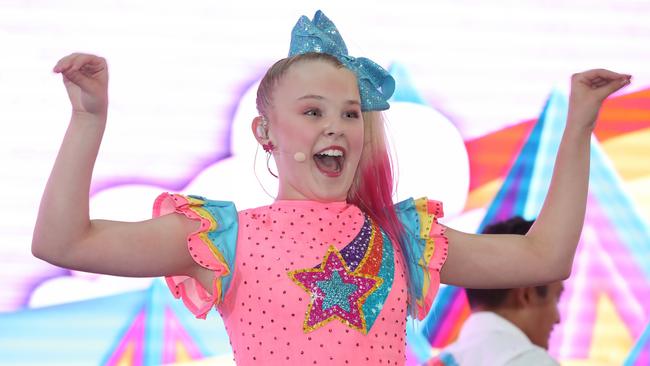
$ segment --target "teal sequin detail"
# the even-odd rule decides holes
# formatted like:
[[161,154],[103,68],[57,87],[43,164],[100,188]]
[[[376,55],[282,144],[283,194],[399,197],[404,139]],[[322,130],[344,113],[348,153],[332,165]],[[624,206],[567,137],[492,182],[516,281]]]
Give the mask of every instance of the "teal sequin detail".
[[335,57],[347,68],[356,74],[358,84],[362,111],[379,111],[389,109],[389,100],[395,89],[395,80],[386,70],[371,60],[363,57],[356,58],[348,55],[348,50],[336,26],[320,10],[315,13],[313,20],[309,20],[306,16],[302,16],[292,30],[289,56],[311,52],[326,53]]
[[367,298],[362,308],[366,318],[367,331],[369,332],[376,319],[381,311],[393,284],[395,267],[394,262],[394,250],[391,242],[385,233],[382,231],[375,234],[377,235],[381,234],[383,246],[382,260],[378,275],[383,281],[382,285],[373,293]]
[[384,305],[393,285],[394,271],[394,250],[387,236],[366,213],[364,223],[353,240],[339,251],[331,245],[321,264],[315,267],[287,272],[289,277],[304,290],[310,294],[311,300],[306,315],[303,327],[306,333],[317,329],[331,320],[338,319],[351,328],[368,334]]
[[333,306],[338,305],[346,311],[350,312],[350,303],[349,301],[350,295],[354,293],[358,288],[355,284],[345,283],[341,278],[338,272],[333,272],[332,276],[329,280],[316,282],[317,284],[325,294],[325,298],[323,300],[323,311]]

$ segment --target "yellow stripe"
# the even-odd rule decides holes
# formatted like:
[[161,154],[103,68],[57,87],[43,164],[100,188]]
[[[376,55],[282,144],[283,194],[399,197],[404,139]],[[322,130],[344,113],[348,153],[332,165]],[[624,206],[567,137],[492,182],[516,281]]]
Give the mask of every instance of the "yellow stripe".
[[428,199],[426,197],[415,200],[415,207],[420,220],[420,238],[425,241],[425,246],[423,254],[418,263],[421,267],[423,272],[423,283],[421,297],[417,302],[420,306],[429,290],[430,284],[430,278],[428,270],[428,265],[435,252],[435,244],[434,240],[430,235],[431,229],[436,216],[428,212]]
[[[210,224],[208,229],[199,233],[198,235],[201,241],[207,245],[213,255],[224,267],[227,271],[223,275],[227,275],[231,273],[230,268],[221,251],[217,248],[207,234],[218,229],[218,224],[210,212],[202,207],[205,205],[205,201],[194,197],[184,196],[190,204],[190,209],[200,217],[209,221]],[[219,295],[221,292],[221,278],[219,278],[218,284],[219,290]]]

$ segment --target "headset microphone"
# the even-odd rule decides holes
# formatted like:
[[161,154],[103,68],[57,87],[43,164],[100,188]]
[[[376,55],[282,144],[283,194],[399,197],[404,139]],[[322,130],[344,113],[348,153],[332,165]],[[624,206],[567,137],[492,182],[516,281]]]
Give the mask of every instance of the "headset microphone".
[[300,152],[296,152],[293,157],[296,162],[304,162],[306,159],[306,157],[304,153]]

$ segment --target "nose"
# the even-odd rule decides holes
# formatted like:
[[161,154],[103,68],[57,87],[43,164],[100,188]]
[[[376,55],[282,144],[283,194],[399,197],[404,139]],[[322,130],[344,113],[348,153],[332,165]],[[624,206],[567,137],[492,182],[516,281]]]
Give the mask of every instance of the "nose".
[[325,123],[323,132],[325,136],[332,137],[336,137],[344,135],[344,121],[339,117],[333,117],[328,119]]

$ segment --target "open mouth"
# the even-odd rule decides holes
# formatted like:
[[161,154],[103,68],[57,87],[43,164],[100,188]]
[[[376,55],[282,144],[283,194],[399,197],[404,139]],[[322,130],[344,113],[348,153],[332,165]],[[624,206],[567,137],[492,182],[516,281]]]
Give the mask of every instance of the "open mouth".
[[329,147],[313,155],[313,159],[318,169],[325,175],[329,177],[337,177],[342,174],[343,165],[345,157],[345,153],[343,149],[338,147]]

